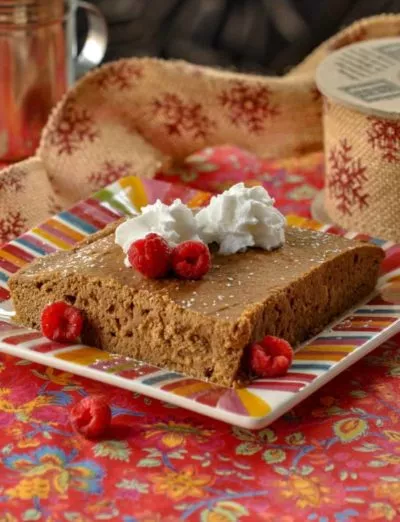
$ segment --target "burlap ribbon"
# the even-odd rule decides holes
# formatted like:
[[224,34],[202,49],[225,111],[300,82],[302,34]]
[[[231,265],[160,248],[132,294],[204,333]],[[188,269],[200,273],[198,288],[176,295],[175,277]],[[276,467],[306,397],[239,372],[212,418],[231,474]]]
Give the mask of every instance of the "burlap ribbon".
[[[400,35],[400,15],[382,15],[357,22],[323,44],[304,61],[283,78],[266,78],[210,69],[185,63],[152,59],[130,59],[107,64],[83,78],[63,99],[53,112],[43,133],[40,146],[35,157],[3,170],[0,174],[0,242],[8,240],[62,208],[66,207],[104,185],[124,175],[154,176],[160,167],[180,160],[189,154],[205,146],[229,143],[245,148],[263,157],[280,157],[297,156],[322,148],[321,98],[314,81],[316,67],[331,51],[358,40]],[[375,206],[369,205],[372,220]],[[358,225],[348,220],[348,226]]]

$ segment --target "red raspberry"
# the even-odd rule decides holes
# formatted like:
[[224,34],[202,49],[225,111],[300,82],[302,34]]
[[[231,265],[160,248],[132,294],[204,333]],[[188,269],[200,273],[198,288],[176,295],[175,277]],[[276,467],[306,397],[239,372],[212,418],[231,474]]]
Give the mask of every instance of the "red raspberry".
[[98,438],[105,434],[110,427],[112,415],[110,407],[104,398],[96,396],[90,397],[88,396],[83,399],[73,407],[70,413],[70,421],[75,430],[87,438],[92,439]]
[[201,279],[209,270],[211,266],[211,256],[207,245],[199,241],[186,241],[174,248],[172,252],[172,266],[175,273],[182,279],[190,279],[194,280]]
[[47,305],[43,310],[41,316],[41,330],[44,336],[52,340],[59,342],[70,342],[74,341],[80,336],[83,325],[83,317],[81,311],[76,307],[69,305],[61,301],[60,301]]
[[258,377],[275,377],[282,376],[286,374],[293,360],[293,350],[289,343],[282,339],[271,336],[265,336],[260,343],[254,343],[250,348],[250,354],[249,358],[251,371]]
[[144,239],[140,239],[132,243],[128,251],[128,258],[131,265],[144,276],[148,278],[160,278],[166,275],[170,268],[171,251],[167,242],[160,235],[153,233],[149,233]]

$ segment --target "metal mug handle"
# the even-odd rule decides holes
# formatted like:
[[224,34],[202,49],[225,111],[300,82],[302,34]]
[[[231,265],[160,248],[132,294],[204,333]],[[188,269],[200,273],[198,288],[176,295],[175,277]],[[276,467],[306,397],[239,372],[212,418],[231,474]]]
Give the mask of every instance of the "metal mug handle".
[[[67,78],[69,86],[73,84],[76,79],[82,76],[94,67],[100,64],[105,54],[108,41],[108,31],[106,21],[100,10],[92,4],[81,0],[70,0],[69,16],[67,23],[67,46],[69,50],[69,57],[67,69]],[[78,8],[82,8],[86,13],[88,24],[88,33],[85,42],[81,51],[78,56],[76,41],[76,16]]]

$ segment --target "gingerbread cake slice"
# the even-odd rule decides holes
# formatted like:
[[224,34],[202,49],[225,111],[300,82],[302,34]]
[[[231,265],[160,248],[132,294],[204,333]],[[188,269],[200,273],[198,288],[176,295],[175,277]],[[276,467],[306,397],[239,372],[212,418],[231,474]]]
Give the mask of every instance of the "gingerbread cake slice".
[[246,346],[268,334],[282,337],[294,346],[319,332],[330,322],[373,291],[384,252],[376,246],[314,231],[292,227],[285,228],[286,241],[282,247],[270,252],[255,248],[229,256],[212,253],[212,268],[204,278],[198,281],[180,280],[176,278],[148,280],[124,264],[124,253],[114,240],[116,223],[68,251],[59,252],[37,260],[14,275],[9,282],[18,322],[33,328],[39,329],[41,312],[47,304],[61,300],[74,305],[83,311],[85,318],[82,339],[84,343],[191,376],[230,387],[246,375]]

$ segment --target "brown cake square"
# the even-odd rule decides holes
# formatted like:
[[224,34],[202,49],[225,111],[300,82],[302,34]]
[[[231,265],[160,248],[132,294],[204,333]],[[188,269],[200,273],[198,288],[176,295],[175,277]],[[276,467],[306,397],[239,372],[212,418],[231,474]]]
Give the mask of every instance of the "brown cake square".
[[69,251],[59,252],[37,260],[13,276],[9,283],[19,323],[39,329],[41,312],[45,305],[62,299],[84,311],[85,323],[82,338],[84,343],[202,379],[228,386],[246,377],[246,347],[266,334],[275,335],[286,339],[294,346],[319,332],[336,317],[357,303],[374,290],[383,253],[377,246],[309,230],[287,226],[285,244],[279,249],[269,252],[256,248],[229,256],[212,253],[213,268],[201,281],[185,281],[174,278],[149,281],[123,263],[124,253],[114,242],[115,223]]

